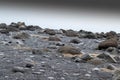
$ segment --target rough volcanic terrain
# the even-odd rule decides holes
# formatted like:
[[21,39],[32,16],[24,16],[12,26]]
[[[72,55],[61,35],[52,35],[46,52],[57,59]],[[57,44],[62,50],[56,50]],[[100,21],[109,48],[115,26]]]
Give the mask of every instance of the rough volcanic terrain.
[[115,33],[117,32],[112,31],[105,33],[103,32],[99,33],[95,33],[88,31],[81,30],[79,31],[69,30],[59,29],[61,30],[48,29],[44,29],[38,26],[31,25],[27,25],[26,26],[24,22],[20,22],[16,23],[12,23],[9,25],[2,23],[0,25],[0,80],[120,80],[120,33]]

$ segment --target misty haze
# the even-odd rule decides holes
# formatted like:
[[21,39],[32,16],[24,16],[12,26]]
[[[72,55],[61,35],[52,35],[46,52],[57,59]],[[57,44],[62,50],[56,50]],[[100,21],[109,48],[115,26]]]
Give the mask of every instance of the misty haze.
[[1,5],[0,7],[1,13],[0,18],[0,22],[5,23],[17,22],[19,21],[26,22],[26,24],[39,25],[41,27],[46,28],[61,29],[65,29],[82,30],[80,29],[96,32],[104,32],[113,31],[120,32],[120,29],[118,29],[120,26],[120,17],[119,13],[113,11],[103,10],[98,10],[81,8],[79,9],[63,8],[65,7],[59,8],[43,5],[41,6],[24,6],[17,5],[19,6],[13,5],[9,5],[9,4],[7,5]]

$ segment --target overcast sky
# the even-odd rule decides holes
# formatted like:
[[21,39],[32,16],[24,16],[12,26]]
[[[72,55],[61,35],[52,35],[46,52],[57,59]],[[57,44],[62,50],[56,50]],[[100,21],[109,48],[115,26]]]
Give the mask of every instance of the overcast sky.
[[69,7],[63,6],[61,6],[59,7],[55,5],[56,6],[45,4],[28,4],[26,3],[22,4],[14,3],[10,3],[4,2],[6,3],[1,2],[0,9],[0,21],[1,23],[5,23],[10,24],[12,22],[16,22],[21,21],[26,22],[26,24],[30,25],[30,24],[34,25],[38,25],[43,28],[48,28],[59,29],[63,28],[64,29],[69,29],[80,30],[82,29],[95,32],[102,32],[113,31],[120,32],[120,14],[118,10],[110,10],[110,7],[108,11],[105,7],[103,8],[94,8],[94,10],[91,6],[91,8],[82,6],[73,8],[73,5],[72,7],[68,6]]

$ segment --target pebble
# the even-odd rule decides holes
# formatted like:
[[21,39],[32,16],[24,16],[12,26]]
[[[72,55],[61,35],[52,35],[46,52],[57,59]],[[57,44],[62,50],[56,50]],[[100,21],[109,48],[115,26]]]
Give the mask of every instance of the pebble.
[[92,71],[100,71],[100,68],[96,68],[98,67],[94,68],[93,67]]
[[81,75],[78,73],[73,73],[74,77],[75,76]]
[[86,77],[91,77],[91,75],[89,74],[85,74]]
[[65,78],[63,77],[61,77],[61,80],[65,80]]
[[117,69],[116,68],[114,65],[110,64],[107,66],[107,69],[113,70]]
[[24,73],[25,71],[26,70],[22,67],[14,66],[16,67],[13,67],[12,71],[15,72],[19,72]]
[[48,77],[49,80],[54,80],[54,77]]
[[33,74],[41,75],[40,74],[42,73],[40,72],[33,72]]
[[81,59],[87,61],[93,59],[93,57],[92,56],[88,54],[85,54],[81,56]]
[[37,49],[33,49],[32,52],[34,54],[43,54],[43,52],[41,50]]
[[26,62],[26,66],[27,68],[31,68],[36,64],[33,62]]

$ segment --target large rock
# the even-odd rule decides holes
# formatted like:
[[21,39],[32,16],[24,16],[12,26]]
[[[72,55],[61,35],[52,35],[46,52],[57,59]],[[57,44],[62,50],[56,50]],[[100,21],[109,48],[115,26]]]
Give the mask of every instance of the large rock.
[[112,54],[118,54],[118,49],[114,47],[110,47],[106,49],[106,51]]
[[8,26],[4,23],[1,23],[0,25],[0,29],[6,29],[7,27]]
[[83,37],[85,38],[92,39],[96,39],[98,37],[93,33],[88,33]]
[[114,70],[117,68],[113,65],[111,64],[109,64],[108,66],[107,64],[107,69]]
[[88,61],[87,62],[94,65],[100,65],[104,63],[106,63],[101,59],[97,58],[93,58],[95,59],[92,59]]
[[87,61],[93,59],[93,57],[92,56],[88,54],[85,54],[81,56],[81,59]]
[[42,28],[38,26],[36,26],[30,25],[25,28],[28,30],[33,31],[37,30],[41,30]]
[[109,53],[104,53],[100,54],[96,57],[104,59],[109,62],[115,63],[118,62],[114,59],[113,55],[112,57]]
[[25,73],[24,72],[26,71],[25,68],[16,66],[14,67],[13,67],[12,71],[16,73],[17,72]]
[[57,33],[52,29],[46,29],[44,32],[47,34],[51,35],[55,35]]
[[71,37],[77,37],[78,36],[78,32],[71,30],[67,30],[64,32],[66,36]]
[[57,45],[55,46],[64,46],[65,44],[61,42],[59,42],[55,44]]
[[74,62],[80,62],[84,63],[86,61],[82,60],[79,56],[75,56],[71,58]]
[[51,41],[61,41],[61,39],[55,36],[53,37],[49,37],[48,40]]
[[80,30],[79,32],[80,36],[78,37],[83,38],[93,39],[97,38],[96,34],[93,33],[89,31]]
[[40,54],[38,55],[43,54],[43,53],[44,52],[38,49],[32,49],[32,54],[38,54],[36,55]]
[[78,39],[74,39],[70,40],[70,44],[71,43],[79,44],[80,42],[80,40]]
[[113,79],[111,80],[120,80],[120,69],[116,69],[113,74]]
[[27,28],[24,22],[18,22],[17,24],[19,29],[22,30],[26,30]]
[[69,53],[74,55],[75,54],[81,54],[80,49],[76,48],[77,47],[67,46],[63,46],[59,48],[58,51],[58,52],[63,53]]
[[12,26],[8,26],[6,30],[10,32],[18,32],[19,30],[20,29]]
[[0,33],[5,34],[9,34],[9,31],[5,29],[1,29],[3,30],[0,30]]
[[19,25],[16,23],[12,22],[9,26],[10,27],[19,28]]
[[117,47],[118,45],[117,40],[114,38],[110,38],[112,39],[108,39],[102,42],[98,45],[98,49],[100,50],[103,49],[107,49],[109,47]]
[[15,39],[27,39],[31,36],[29,34],[22,32],[24,33],[20,33],[12,37]]
[[109,31],[111,32],[107,32],[105,35],[107,36],[105,37],[109,39],[112,38],[117,37],[117,33],[113,31]]

